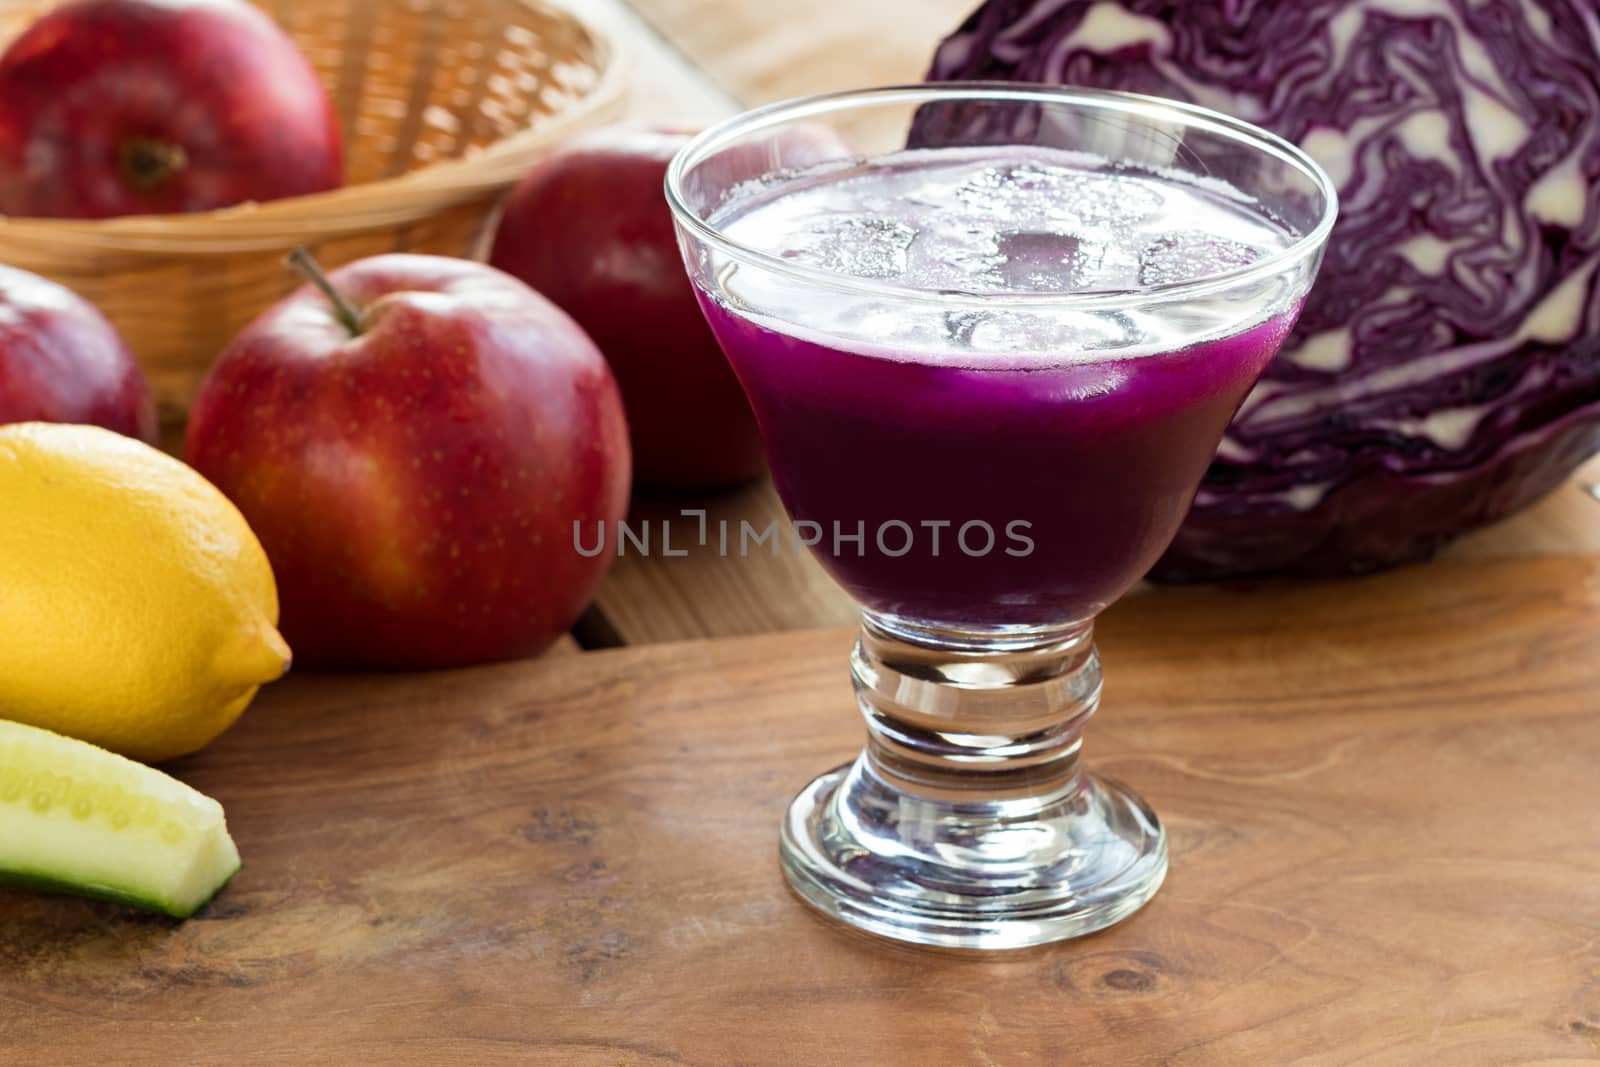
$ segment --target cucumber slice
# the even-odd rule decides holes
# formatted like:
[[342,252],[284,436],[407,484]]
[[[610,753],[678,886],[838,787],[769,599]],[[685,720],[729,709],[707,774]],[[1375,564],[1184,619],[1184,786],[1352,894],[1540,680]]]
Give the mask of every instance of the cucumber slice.
[[187,918],[219,892],[240,866],[239,854],[228,832],[220,804],[163,773],[94,746],[27,725],[0,720],[0,882],[108,900],[180,918]]

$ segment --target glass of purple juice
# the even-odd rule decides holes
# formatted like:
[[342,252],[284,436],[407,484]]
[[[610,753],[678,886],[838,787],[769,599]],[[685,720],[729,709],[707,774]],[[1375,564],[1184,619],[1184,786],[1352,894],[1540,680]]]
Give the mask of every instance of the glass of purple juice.
[[780,861],[794,891],[822,912],[879,936],[950,948],[1018,948],[1090,933],[1125,918],[1153,896],[1167,870],[1165,834],[1150,806],[1124,785],[1084,770],[1080,737],[1102,694],[1092,620],[1142,577],[1173,537],[1228,422],[1288,333],[1312,282],[1338,206],[1328,175],[1291,143],[1215,112],[1147,97],[1074,89],[959,83],[846,92],[783,103],[742,115],[702,133],[672,162],[666,185],[687,267],[709,323],[749,396],[793,531],[863,608],[850,670],[869,740],[859,758],[812,781],[793,802],[781,828]]

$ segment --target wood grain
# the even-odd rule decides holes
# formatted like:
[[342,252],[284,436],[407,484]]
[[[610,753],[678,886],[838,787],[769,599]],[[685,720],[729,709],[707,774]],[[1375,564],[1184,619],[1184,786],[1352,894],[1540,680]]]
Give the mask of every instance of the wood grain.
[[86,902],[0,891],[0,1059],[16,1064],[394,1064],[729,1065],[1130,1064],[1487,1065],[1592,1063],[1600,1054],[1600,563],[1587,557],[1434,566],[1325,587],[1159,590],[1121,604],[1101,627],[1109,696],[1088,737],[1091,764],[1138,785],[1172,830],[1173,874],[1150,906],[1125,924],[1083,941],[979,960],[869,943],[816,919],[784,891],[773,854],[778,813],[809,775],[850,756],[862,737],[845,675],[846,629],[623,650],[421,677],[300,677],[271,688],[232,733],[175,771],[224,802],[247,866],[202,918],[180,925]]

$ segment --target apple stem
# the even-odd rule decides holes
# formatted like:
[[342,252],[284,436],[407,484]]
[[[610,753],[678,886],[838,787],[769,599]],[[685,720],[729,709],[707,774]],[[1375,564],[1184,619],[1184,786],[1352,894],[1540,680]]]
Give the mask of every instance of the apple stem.
[[288,264],[322,292],[330,302],[338,319],[354,336],[361,332],[361,320],[359,311],[331,282],[315,258],[303,246],[292,249],[287,258]]
[[154,191],[170,178],[187,168],[189,161],[185,149],[180,145],[144,138],[134,138],[121,143],[119,151],[123,174],[134,187],[143,191]]

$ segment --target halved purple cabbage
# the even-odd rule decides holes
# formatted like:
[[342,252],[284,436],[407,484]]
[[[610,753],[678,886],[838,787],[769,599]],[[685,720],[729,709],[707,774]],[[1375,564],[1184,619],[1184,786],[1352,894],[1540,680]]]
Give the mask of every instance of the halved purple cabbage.
[[[1519,510],[1554,488],[1600,444],[1600,8],[1581,0],[989,0],[938,48],[929,79],[996,79],[1125,89],[1196,101],[1266,127],[1304,146],[1339,182],[1343,212],[1297,330],[1235,419],[1175,544],[1157,567],[1154,577],[1178,580],[1273,572],[1325,575],[1366,571],[1424,557],[1461,532]],[[923,119],[972,125],[962,135],[995,136],[979,115],[944,112]]]

